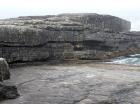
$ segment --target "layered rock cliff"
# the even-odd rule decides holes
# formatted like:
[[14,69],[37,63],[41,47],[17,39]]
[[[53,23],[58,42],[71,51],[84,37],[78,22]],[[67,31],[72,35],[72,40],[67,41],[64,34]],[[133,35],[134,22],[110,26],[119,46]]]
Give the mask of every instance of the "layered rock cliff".
[[139,43],[140,36],[138,32],[129,32],[131,27],[131,23],[130,22],[120,18],[108,15],[102,15],[90,13],[84,14],[62,14],[58,15],[38,16],[30,16],[15,18],[10,19],[0,20],[0,57],[6,58],[8,62],[31,61],[38,61],[54,59],[60,60],[69,59],[91,59],[95,60],[100,59],[98,60],[106,59],[118,56],[123,55],[138,53],[140,47]]

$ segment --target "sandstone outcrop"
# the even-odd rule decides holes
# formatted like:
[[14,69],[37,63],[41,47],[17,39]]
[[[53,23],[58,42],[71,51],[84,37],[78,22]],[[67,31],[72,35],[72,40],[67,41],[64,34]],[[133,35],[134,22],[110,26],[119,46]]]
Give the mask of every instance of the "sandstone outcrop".
[[38,16],[30,16],[15,18],[10,19],[0,20],[0,57],[4,57],[9,62],[15,62],[38,61],[54,59],[63,59],[61,60],[68,59],[90,59],[94,60],[100,59],[98,60],[106,59],[122,55],[126,55],[136,53],[138,53],[140,47],[139,42],[140,36],[138,32],[129,32],[131,27],[131,23],[125,20],[114,16],[106,15],[102,15],[90,13],[83,14],[62,14],[58,15]]

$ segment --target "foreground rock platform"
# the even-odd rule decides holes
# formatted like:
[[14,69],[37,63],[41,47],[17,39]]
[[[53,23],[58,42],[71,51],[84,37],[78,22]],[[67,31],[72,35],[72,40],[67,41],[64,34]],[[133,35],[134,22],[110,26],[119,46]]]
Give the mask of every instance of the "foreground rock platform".
[[119,65],[108,64],[98,63],[93,63],[89,64],[84,64],[74,65],[70,64],[56,65],[45,65],[47,64],[40,65],[36,65],[20,67],[17,67],[11,70],[11,81],[6,83],[13,83],[17,85],[21,95],[19,98],[12,100],[8,100],[1,102],[0,103],[1,104],[139,104],[140,96],[140,73],[139,66]]
[[41,61],[54,59],[61,60],[77,59],[82,60],[82,59],[91,60],[102,60],[111,58],[124,55],[139,53],[140,51],[140,41],[139,43],[140,36],[140,32],[130,32],[131,24],[129,21],[113,16],[109,15],[101,15],[93,13],[79,13],[75,14],[62,14],[58,15],[36,16],[27,16],[23,17],[15,18],[0,20],[0,57],[4,57],[10,63],[22,62],[35,61]]

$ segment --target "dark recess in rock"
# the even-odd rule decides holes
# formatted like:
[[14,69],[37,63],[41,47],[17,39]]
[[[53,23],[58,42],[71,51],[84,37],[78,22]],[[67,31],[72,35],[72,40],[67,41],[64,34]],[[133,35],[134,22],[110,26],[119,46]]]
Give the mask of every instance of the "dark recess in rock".
[[16,87],[14,86],[10,86],[0,83],[0,101],[3,100],[10,99],[14,99],[18,97],[19,95]]

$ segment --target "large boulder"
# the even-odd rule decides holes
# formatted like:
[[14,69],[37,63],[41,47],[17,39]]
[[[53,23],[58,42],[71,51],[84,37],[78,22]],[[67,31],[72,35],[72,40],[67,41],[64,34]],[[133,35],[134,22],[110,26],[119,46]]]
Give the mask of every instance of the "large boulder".
[[10,79],[9,65],[8,64],[4,58],[0,58],[0,81],[1,81],[5,80]]
[[8,64],[4,58],[0,58],[0,102],[1,100],[10,99],[14,99],[18,97],[19,96],[16,86],[12,86],[6,85],[2,82],[5,80],[10,79],[9,65]]
[[0,57],[4,57],[9,62],[16,62],[39,61],[53,59],[58,59],[56,60],[63,59],[106,59],[118,56],[123,55],[138,53],[140,48],[139,41],[140,36],[139,33],[129,32],[132,24],[128,21],[114,16],[106,15],[102,15],[91,13],[85,13],[83,14],[62,14],[58,15],[38,16],[28,16],[10,19],[0,20]]

